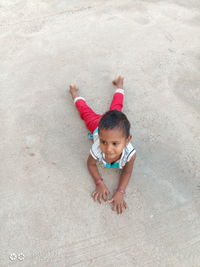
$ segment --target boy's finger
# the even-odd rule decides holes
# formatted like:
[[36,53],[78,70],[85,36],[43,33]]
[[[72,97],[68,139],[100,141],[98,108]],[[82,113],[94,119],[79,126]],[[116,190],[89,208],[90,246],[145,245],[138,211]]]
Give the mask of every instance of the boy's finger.
[[112,208],[113,211],[116,211],[116,204],[114,204]]
[[106,201],[109,203],[111,203],[115,200],[112,198]]
[[121,213],[123,213],[125,209],[124,205],[122,203],[121,208]]
[[126,208],[124,204],[122,206],[122,212],[124,212]]
[[92,197],[94,197],[94,195],[96,192],[95,190],[92,194]]
[[109,191],[105,191],[106,196],[107,196],[111,193]]
[[121,213],[121,209],[120,205],[117,205],[117,213],[120,214]]
[[125,209],[127,209],[128,206],[127,205],[125,201],[124,204]]
[[105,194],[107,193],[103,194],[103,200],[106,201],[107,199],[107,195]]
[[101,205],[102,202],[102,195],[100,193],[99,196],[98,200]]
[[97,200],[99,193],[97,192],[94,196],[94,200],[97,201]]
[[96,192],[93,192],[92,196],[95,200],[96,195],[98,195],[98,192],[94,191]]

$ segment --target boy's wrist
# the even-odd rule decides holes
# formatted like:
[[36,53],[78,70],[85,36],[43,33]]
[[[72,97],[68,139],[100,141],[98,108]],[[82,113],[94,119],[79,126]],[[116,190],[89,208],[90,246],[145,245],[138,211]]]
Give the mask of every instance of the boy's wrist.
[[97,178],[99,179],[95,179],[95,184],[98,185],[101,183],[103,183],[103,178]]
[[117,192],[124,194],[126,194],[125,190],[121,188],[117,188],[116,191]]

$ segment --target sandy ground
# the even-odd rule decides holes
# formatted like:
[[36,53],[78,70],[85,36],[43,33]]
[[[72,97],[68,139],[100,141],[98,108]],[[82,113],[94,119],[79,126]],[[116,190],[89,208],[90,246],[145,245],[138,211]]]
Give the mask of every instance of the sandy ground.
[[[1,227],[0,234],[0,266],[36,266],[119,267],[200,267],[200,259],[200,116],[200,2],[186,0],[146,1],[120,0],[49,1],[1,0],[0,5],[0,117],[1,121],[0,138],[0,204]],[[94,189],[94,185],[86,167],[86,161],[91,144],[87,137],[87,131],[74,106],[68,91],[68,84],[75,83],[79,86],[81,94],[97,112],[102,113],[107,110],[113,93],[112,79],[119,74],[125,76],[125,112],[132,124],[133,143],[137,151],[137,157],[132,178],[128,186],[126,200],[130,208],[122,215],[113,212],[109,204],[100,205],[92,200],[90,194]],[[113,192],[118,183],[119,171],[99,168],[109,189]]]

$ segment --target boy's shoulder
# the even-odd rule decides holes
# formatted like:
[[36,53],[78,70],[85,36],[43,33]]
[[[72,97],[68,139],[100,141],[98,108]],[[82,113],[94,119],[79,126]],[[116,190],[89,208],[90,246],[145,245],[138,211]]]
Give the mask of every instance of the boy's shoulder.
[[126,146],[125,149],[125,154],[124,152],[125,156],[125,161],[127,161],[128,162],[132,156],[136,153],[136,150],[130,141]]
[[132,143],[130,142],[125,146],[125,150],[128,152],[134,150],[135,150],[135,149]]
[[102,159],[102,153],[100,147],[100,143],[98,133],[98,127],[93,133],[93,143],[91,149],[90,148],[90,153],[93,157],[94,158],[97,160],[97,159],[100,160]]

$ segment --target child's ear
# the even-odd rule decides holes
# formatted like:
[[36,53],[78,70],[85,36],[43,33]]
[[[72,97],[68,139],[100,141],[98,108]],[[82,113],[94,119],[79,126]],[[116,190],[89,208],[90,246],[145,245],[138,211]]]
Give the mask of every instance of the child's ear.
[[132,138],[132,135],[130,135],[126,140],[126,144],[128,144]]

